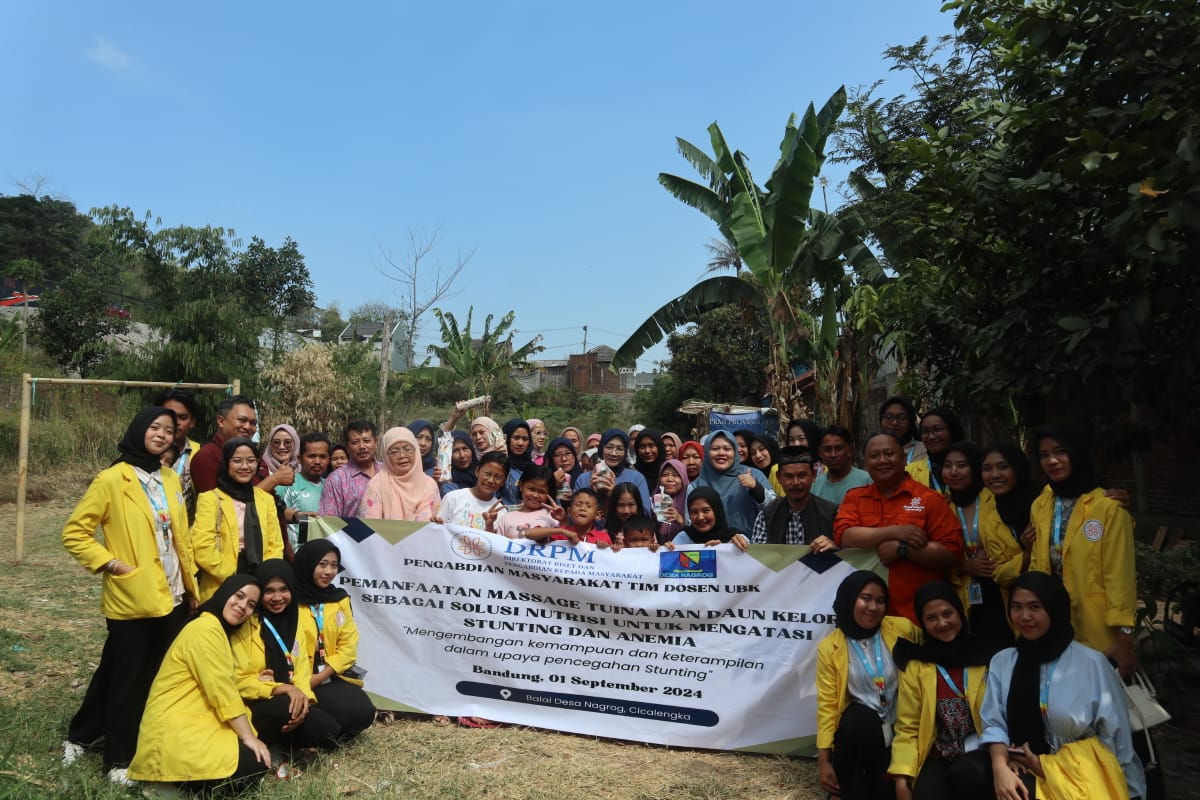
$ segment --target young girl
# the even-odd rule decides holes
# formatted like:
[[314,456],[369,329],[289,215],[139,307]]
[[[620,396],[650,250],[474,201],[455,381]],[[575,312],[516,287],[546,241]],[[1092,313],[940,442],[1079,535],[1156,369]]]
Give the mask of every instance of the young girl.
[[963,439],[963,428],[956,415],[946,407],[935,407],[926,412],[920,423],[920,436],[926,451],[926,458],[911,462],[906,468],[913,480],[948,496],[948,491],[942,480],[942,467],[948,449],[950,445]]
[[688,497],[688,512],[690,523],[672,541],[677,545],[698,545],[713,546],[732,541],[736,536],[745,539],[744,533],[730,526],[727,522],[721,496],[711,487],[702,486],[695,489]]
[[650,490],[654,490],[663,459],[660,441],[661,437],[656,431],[646,428],[639,432],[633,442],[633,446],[635,457],[634,467],[642,476]]
[[1001,588],[1004,598],[1004,608],[1008,609],[1008,592],[1013,582],[1029,568],[1036,531],[1030,521],[1031,506],[1039,491],[1032,479],[1028,461],[1019,445],[1014,442],[999,442],[990,445],[984,453],[981,471],[985,489],[980,498],[979,524],[981,542],[996,565],[992,577]]
[[[767,476],[776,495],[781,497],[785,494],[778,476],[778,463],[780,448],[773,436],[756,434],[749,443],[749,465],[756,468]],[[815,462],[819,460],[819,447],[809,448]]]
[[658,541],[664,543],[673,539],[688,523],[686,510],[688,491],[690,484],[686,474],[686,468],[681,461],[674,459],[667,459],[661,467],[657,481],[658,485],[671,499],[671,507],[666,510],[666,521],[661,522],[657,533]]
[[236,666],[229,639],[252,615],[261,595],[255,577],[238,573],[223,582],[171,645],[151,686],[137,735],[137,750],[129,769],[129,779],[155,783],[182,783],[205,796],[218,786],[233,792],[248,789],[254,780],[270,768],[271,756],[267,745],[255,735],[235,681]]
[[375,711],[373,704],[361,687],[363,683],[356,665],[358,636],[348,592],[332,584],[340,569],[340,550],[328,540],[318,539],[309,542],[297,552],[295,560],[296,576],[295,601],[300,607],[300,614],[310,614],[317,633],[310,685],[320,707],[330,714],[341,727],[341,737],[343,741],[357,735],[373,723]]
[[438,513],[432,521],[439,523],[459,525],[480,530],[490,530],[489,521],[494,522],[502,505],[495,494],[504,486],[508,472],[507,459],[501,452],[486,453],[480,460],[473,486],[453,491],[443,496]]
[[506,437],[506,448],[508,456],[509,474],[504,488],[500,495],[506,504],[516,504],[520,498],[518,487],[521,476],[527,471],[537,466],[532,459],[532,438],[527,421],[514,418],[505,423],[503,430]]
[[249,708],[251,721],[262,740],[270,745],[333,749],[341,732],[340,724],[324,709],[317,707],[311,684],[313,660],[316,649],[316,628],[310,613],[301,614],[293,596],[296,579],[292,566],[282,559],[271,559],[260,565],[254,576],[263,589],[256,613],[230,640],[238,670],[237,679],[239,693]]
[[252,485],[253,478],[258,468],[258,453],[250,439],[238,437],[225,442],[217,475],[217,489],[199,494],[195,524],[192,530],[201,599],[209,598],[226,578],[236,573],[252,573],[264,560],[284,557],[283,537],[274,496]]
[[623,531],[625,521],[635,515],[648,516],[647,511],[642,501],[641,494],[637,486],[632,483],[618,483],[610,493],[605,518],[605,528],[612,541],[616,542]]
[[978,448],[967,442],[956,442],[945,449],[943,456],[942,481],[950,493],[952,506],[962,526],[964,543],[964,559],[959,562],[956,580],[972,633],[980,640],[994,645],[994,650],[1009,646],[1013,637],[1008,622],[1005,598],[994,577],[997,565],[984,545],[981,521],[981,514],[985,490],[982,475],[982,457]]
[[436,473],[437,463],[437,446],[438,433],[433,424],[426,420],[415,420],[407,426],[416,439],[420,454],[422,472],[438,481],[441,477]]
[[565,485],[567,493],[583,470],[579,465],[575,447],[570,440],[564,437],[559,437],[550,441],[546,451],[544,465],[554,471],[554,479],[560,488],[560,495]]
[[517,488],[522,501],[517,509],[501,513],[489,530],[514,539],[526,538],[538,540],[547,538],[559,529],[566,515],[564,509],[554,502],[553,496],[557,488],[551,471],[545,467],[532,466],[521,475]]

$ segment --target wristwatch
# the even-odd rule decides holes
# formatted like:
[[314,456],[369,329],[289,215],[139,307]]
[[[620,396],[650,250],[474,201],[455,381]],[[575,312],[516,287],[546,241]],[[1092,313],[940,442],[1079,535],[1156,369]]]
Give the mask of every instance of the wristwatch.
[[1132,636],[1134,633],[1134,628],[1126,626],[1122,626],[1118,628],[1120,634],[1128,636]]
[[898,543],[896,550],[896,557],[899,559],[906,559],[908,555],[909,549],[906,542],[902,541]]

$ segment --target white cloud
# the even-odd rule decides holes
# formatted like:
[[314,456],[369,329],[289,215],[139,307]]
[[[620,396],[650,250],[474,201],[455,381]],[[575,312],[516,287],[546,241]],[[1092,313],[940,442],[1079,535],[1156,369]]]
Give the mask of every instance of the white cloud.
[[124,71],[132,65],[132,59],[111,42],[102,36],[97,36],[95,45],[87,53],[90,60],[112,71]]

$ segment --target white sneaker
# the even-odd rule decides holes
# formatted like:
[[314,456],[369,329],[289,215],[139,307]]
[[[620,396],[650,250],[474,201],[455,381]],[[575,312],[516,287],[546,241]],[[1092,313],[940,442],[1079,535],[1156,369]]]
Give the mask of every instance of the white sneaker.
[[76,743],[69,741],[63,741],[63,753],[62,762],[63,766],[69,766],[73,764],[86,753],[84,747]]
[[113,784],[125,788],[136,787],[137,783],[128,777],[128,768],[113,767],[108,773],[108,779]]

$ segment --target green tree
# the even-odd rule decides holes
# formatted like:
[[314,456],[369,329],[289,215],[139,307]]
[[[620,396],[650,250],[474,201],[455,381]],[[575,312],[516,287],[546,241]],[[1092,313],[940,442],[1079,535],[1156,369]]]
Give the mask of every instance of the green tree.
[[19,282],[24,299],[22,303],[22,324],[23,328],[22,337],[22,350],[27,350],[27,340],[25,332],[29,321],[29,310],[28,299],[31,287],[41,282],[44,276],[44,271],[41,265],[35,259],[24,258],[9,262],[7,270],[8,275]]
[[441,362],[441,369],[447,371],[457,379],[468,397],[490,393],[495,382],[515,368],[525,365],[529,357],[545,349],[539,344],[540,336],[518,346],[514,344],[514,334],[511,329],[516,313],[510,311],[493,327],[494,314],[487,315],[481,337],[477,340],[472,337],[473,305],[469,309],[465,324],[460,328],[453,314],[432,309],[441,329],[442,345],[429,345],[429,352],[437,356]]
[[[1150,406],[1160,418],[1191,421],[1196,418],[1195,384],[1200,376],[1200,321],[1188,305],[1200,292],[1200,274],[1192,267],[1200,226],[1200,85],[1182,79],[1200,42],[1200,21],[1193,4],[1171,0],[1135,0],[1128,3],[985,0],[953,3],[958,31],[951,51],[964,55],[938,82],[962,87],[952,106],[925,92],[912,99],[910,121],[927,115],[931,124],[891,126],[885,115],[864,116],[859,128],[869,159],[851,183],[878,221],[874,229],[896,273],[897,291],[907,302],[895,305],[894,326],[926,332],[909,340],[908,358],[923,369],[935,393],[959,405],[997,414],[1015,406],[1023,422],[1040,422],[1051,404],[1069,404],[1077,418],[1111,418],[1132,406]],[[930,70],[937,59],[919,49],[894,53],[894,62]],[[968,74],[973,53],[982,53],[983,80]]]
[[0,196],[0,270],[7,274],[9,265],[21,259],[31,259],[43,266],[45,280],[60,281],[77,269],[84,268],[90,260],[87,244],[87,235],[94,225],[87,217],[79,213],[73,203],[48,197],[39,198],[30,193],[14,196]]
[[271,364],[278,364],[282,350],[282,340],[288,318],[313,307],[316,298],[312,290],[312,282],[302,254],[294,240],[287,236],[279,248],[268,247],[262,239],[253,236],[247,250],[237,255],[233,268],[240,294],[245,302],[269,322],[272,338]]
[[726,402],[759,405],[764,392],[764,377],[770,356],[768,343],[753,320],[747,320],[745,311],[739,306],[731,305],[713,309],[700,315],[694,324],[670,334],[666,340],[671,357],[666,369],[674,380],[674,385],[688,398],[696,398],[711,402]]
[[44,352],[69,371],[76,372],[88,378],[113,350],[105,338],[128,330],[130,321],[109,313],[108,282],[116,279],[117,269],[99,258],[90,269],[72,272],[55,288],[40,295],[38,313],[30,323],[30,332],[35,343]]
[[633,416],[638,422],[656,430],[680,432],[686,440],[693,424],[690,416],[678,413],[677,409],[691,396],[676,376],[668,372],[660,375],[650,388],[637,390],[632,399]]
[[[723,305],[742,304],[755,312],[768,346],[767,383],[774,405],[784,420],[808,414],[793,380],[794,360],[810,358],[815,338],[831,345],[837,338],[838,287],[844,283],[847,264],[874,278],[880,267],[862,241],[862,219],[856,215],[831,215],[809,207],[811,195],[822,165],[826,140],[846,103],[846,92],[839,88],[818,113],[811,104],[798,125],[794,114],[789,118],[780,147],[780,156],[764,188],[756,185],[741,151],[731,151],[717,123],[709,126],[713,157],[685,140],[677,139],[680,152],[706,181],[706,185],[668,174],[660,174],[659,180],[675,197],[705,213],[715,222],[724,239],[737,249],[743,268],[735,275],[708,278],[654,312],[616,352],[613,368],[632,365],[638,356],[681,324],[694,321],[704,312]],[[819,332],[808,328],[802,305],[815,289],[824,309]]]

